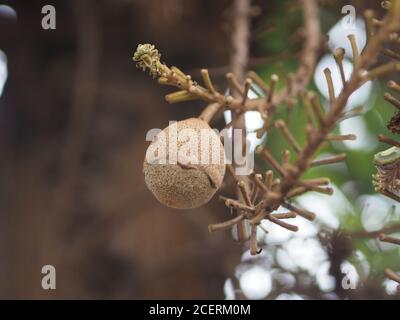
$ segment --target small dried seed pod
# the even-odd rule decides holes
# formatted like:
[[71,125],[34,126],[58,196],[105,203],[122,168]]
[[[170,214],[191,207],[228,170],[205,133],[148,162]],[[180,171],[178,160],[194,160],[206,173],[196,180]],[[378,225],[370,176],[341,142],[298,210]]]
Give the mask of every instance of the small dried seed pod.
[[400,112],[396,112],[392,117],[388,123],[387,126],[390,131],[395,134],[400,134]]
[[377,174],[373,176],[373,181],[375,188],[379,191],[385,191],[400,197],[400,148],[396,147],[393,147],[376,154],[374,158],[374,162],[377,169]]
[[172,208],[183,209],[196,208],[208,202],[222,184],[225,172],[225,157],[224,148],[219,137],[209,126],[205,121],[197,118],[191,118],[186,120],[173,123],[158,134],[148,148],[143,168],[145,182],[148,188],[161,203]]

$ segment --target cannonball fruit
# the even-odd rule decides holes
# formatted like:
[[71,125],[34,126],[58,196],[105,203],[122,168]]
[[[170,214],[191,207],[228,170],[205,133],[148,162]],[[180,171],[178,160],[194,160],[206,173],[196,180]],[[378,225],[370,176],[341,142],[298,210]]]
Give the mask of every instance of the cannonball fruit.
[[205,121],[197,118],[191,118],[186,120],[173,123],[156,135],[147,150],[143,168],[145,183],[149,189],[160,202],[169,207],[180,209],[195,208],[201,206],[209,201],[221,185],[225,174],[225,157],[224,148],[218,136]]

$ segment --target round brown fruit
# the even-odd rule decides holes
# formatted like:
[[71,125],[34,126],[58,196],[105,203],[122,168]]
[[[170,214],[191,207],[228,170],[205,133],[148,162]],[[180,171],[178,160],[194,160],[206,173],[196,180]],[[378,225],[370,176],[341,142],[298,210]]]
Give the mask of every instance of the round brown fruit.
[[[173,208],[184,209],[195,208],[201,206],[209,201],[221,185],[225,174],[225,159],[224,148],[218,136],[205,121],[197,118],[191,118],[186,120],[177,122],[161,131],[155,138],[148,148],[144,162],[143,169],[145,182],[148,188],[159,201],[165,205]],[[205,143],[201,143],[201,134],[209,133],[209,140]],[[173,154],[169,154],[170,149],[169,144],[172,136],[172,142],[176,141],[176,148],[171,148]],[[169,135],[176,131],[176,137]],[[165,153],[162,152],[160,148],[164,148]],[[216,152],[213,159],[212,156],[213,152]]]

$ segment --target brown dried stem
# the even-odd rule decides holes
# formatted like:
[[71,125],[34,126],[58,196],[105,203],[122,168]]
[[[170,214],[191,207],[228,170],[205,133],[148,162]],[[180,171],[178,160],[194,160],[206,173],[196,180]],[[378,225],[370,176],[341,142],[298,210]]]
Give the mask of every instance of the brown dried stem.
[[382,232],[379,236],[379,239],[380,241],[394,244],[400,245],[400,239],[392,236],[387,235],[383,233]]
[[400,276],[392,270],[388,268],[385,269],[385,274],[389,279],[394,281],[400,284]]
[[382,134],[379,134],[378,136],[378,140],[384,143],[388,144],[392,146],[400,147],[400,143],[397,141],[386,136]]

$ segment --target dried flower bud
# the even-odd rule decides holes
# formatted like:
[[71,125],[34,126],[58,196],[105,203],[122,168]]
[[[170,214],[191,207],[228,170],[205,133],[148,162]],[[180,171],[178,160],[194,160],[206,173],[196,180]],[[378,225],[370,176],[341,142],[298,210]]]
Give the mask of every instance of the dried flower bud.
[[154,45],[148,44],[139,44],[136,50],[132,59],[137,62],[137,67],[143,70],[149,69],[150,75],[156,77],[160,75],[160,61],[161,55]]
[[400,112],[396,112],[394,116],[390,119],[387,125],[388,128],[392,133],[396,134],[400,134]]
[[375,188],[379,191],[385,191],[398,196],[400,195],[400,148],[396,147],[393,147],[386,150],[376,154],[374,158],[374,162],[377,169],[377,174],[373,176],[374,180],[373,181]]

